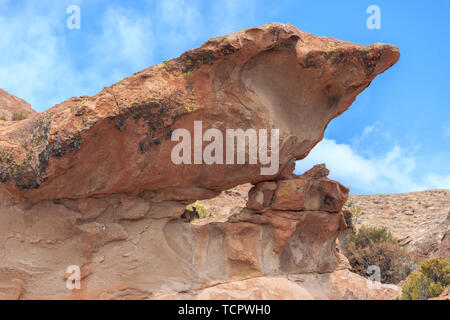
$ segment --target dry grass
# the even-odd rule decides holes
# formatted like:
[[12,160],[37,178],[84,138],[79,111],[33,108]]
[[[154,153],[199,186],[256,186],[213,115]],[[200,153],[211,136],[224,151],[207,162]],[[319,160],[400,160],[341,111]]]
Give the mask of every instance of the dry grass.
[[381,283],[397,283],[404,279],[417,267],[415,254],[400,246],[387,228],[365,227],[361,227],[358,232],[352,235],[347,241],[344,246],[344,253],[349,260],[352,267],[352,271],[368,278],[368,270],[370,266],[377,266],[380,270]]

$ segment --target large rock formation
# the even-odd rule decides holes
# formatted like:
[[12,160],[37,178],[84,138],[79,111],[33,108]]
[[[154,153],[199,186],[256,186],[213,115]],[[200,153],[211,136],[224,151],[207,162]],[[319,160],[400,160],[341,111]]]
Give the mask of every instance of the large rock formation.
[[[269,24],[258,28],[253,28],[237,32],[231,35],[210,40],[201,47],[187,52],[177,58],[137,73],[105,89],[95,96],[73,98],[54,107],[29,121],[19,123],[2,134],[1,147],[7,149],[1,154],[2,191],[13,197],[35,203],[44,199],[81,198],[122,193],[137,194],[145,189],[169,200],[194,200],[200,197],[209,197],[216,192],[248,181],[257,182],[269,179],[260,175],[260,165],[202,165],[180,166],[170,161],[171,150],[176,143],[170,140],[171,132],[178,128],[193,130],[194,120],[203,120],[203,128],[216,128],[223,131],[227,128],[255,129],[280,128],[280,168],[293,159],[302,159],[321,139],[327,124],[348,108],[358,94],[379,74],[395,63],[400,56],[396,47],[382,44],[362,46],[329,38],[321,38],[301,31],[287,24]],[[177,190],[169,195],[165,189]]]
[[[302,273],[324,275],[317,278],[308,278],[308,284],[295,294],[283,296],[303,297],[374,298],[371,294],[358,295],[362,287],[349,293],[333,289],[333,294],[312,294],[309,288],[315,283],[329,289],[341,280],[346,264],[335,250],[336,236],[347,225],[339,212],[347,197],[348,189],[326,178],[327,169],[319,166],[302,176],[292,176],[294,160],[303,159],[321,139],[328,123],[347,109],[359,93],[379,74],[394,64],[400,56],[396,47],[382,44],[362,46],[347,42],[313,36],[287,24],[269,24],[210,40],[200,48],[188,51],[179,57],[135,74],[91,97],[72,98],[31,119],[0,129],[0,285],[6,297],[39,298],[154,298],[188,293],[195,297],[223,297],[205,289],[220,284],[258,277],[261,286],[272,277],[280,276],[295,284]],[[279,166],[268,175],[261,175],[262,164],[175,164],[171,159],[171,151],[178,142],[170,140],[175,129],[187,129],[195,138],[194,121],[201,121],[204,129],[214,128],[224,133],[226,129],[279,129]],[[248,207],[224,221],[195,226],[180,219],[187,203],[216,196],[221,191],[248,181],[255,185],[249,196]],[[69,265],[81,266],[82,289],[70,291],[66,289],[65,272]],[[392,296],[397,290],[383,287]]]

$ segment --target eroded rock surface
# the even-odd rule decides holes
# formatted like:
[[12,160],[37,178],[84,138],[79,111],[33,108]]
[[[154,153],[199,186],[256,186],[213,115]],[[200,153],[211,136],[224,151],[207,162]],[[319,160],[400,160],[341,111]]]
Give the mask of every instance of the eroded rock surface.
[[[326,178],[328,172],[324,166],[318,166],[301,176],[292,176],[294,160],[304,158],[321,139],[328,123],[347,109],[359,93],[379,74],[394,64],[400,56],[396,47],[382,44],[362,46],[347,42],[313,36],[287,24],[268,24],[210,40],[200,48],[188,51],[179,57],[137,73],[91,97],[72,98],[35,117],[0,129],[0,291],[5,298],[91,298],[104,299],[125,298],[148,299],[189,292],[200,297],[224,297],[211,287],[221,284],[220,290],[248,284],[234,282],[248,279],[264,286],[278,276],[286,277],[285,291],[294,281],[291,274],[317,274],[308,281],[308,287],[321,286],[329,289],[339,271],[345,271],[345,264],[336,250],[336,237],[347,226],[340,211],[348,195],[348,188]],[[171,160],[171,150],[177,144],[170,139],[174,129],[184,128],[193,133],[194,120],[202,120],[204,128],[228,129],[280,129],[280,165],[273,175],[261,175],[261,164],[220,165],[216,164],[176,165]],[[187,204],[200,199],[208,199],[231,187],[250,182],[255,185],[249,195],[247,207],[222,220],[208,223],[187,223],[180,219]],[[293,288],[285,297],[349,298],[361,291],[297,294]],[[73,264],[81,268],[81,290],[66,289],[67,268]]]
[[[268,24],[261,27],[242,30],[227,36],[211,39],[199,48],[185,52],[180,57],[141,71],[109,87],[92,97],[75,97],[55,106],[30,120],[20,122],[0,132],[2,152],[0,156],[1,185],[0,190],[7,197],[35,202],[39,200],[69,198],[76,199],[109,194],[128,193],[135,194],[145,190],[167,195],[168,200],[194,200],[211,197],[211,193],[249,182],[257,182],[275,177],[261,177],[261,165],[177,165],[170,161],[172,148],[178,143],[170,140],[172,132],[178,128],[188,129],[193,135],[194,120],[202,120],[204,128],[229,129],[280,129],[280,170],[293,159],[302,159],[322,139],[327,123],[347,109],[359,93],[367,87],[376,76],[394,64],[399,57],[399,50],[392,45],[379,44],[364,46],[309,34],[287,24]],[[166,190],[177,187],[177,194],[167,194]]]

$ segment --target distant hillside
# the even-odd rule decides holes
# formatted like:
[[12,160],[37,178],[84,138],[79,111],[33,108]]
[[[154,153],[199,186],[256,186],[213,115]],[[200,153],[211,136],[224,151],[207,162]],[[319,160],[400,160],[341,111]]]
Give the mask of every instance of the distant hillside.
[[26,118],[29,118],[36,114],[37,112],[31,108],[30,104],[26,102],[26,101],[11,94],[0,88],[0,120],[5,120],[9,121],[16,120],[22,120]]
[[433,253],[436,249],[450,225],[450,190],[430,190],[426,191],[398,194],[356,195],[352,194],[348,197],[354,209],[350,211],[356,212],[361,211],[357,214],[356,221],[356,227],[358,228],[362,225],[366,225],[382,227],[384,226],[390,229],[394,236],[399,239],[401,244],[418,250],[423,256],[427,256]]

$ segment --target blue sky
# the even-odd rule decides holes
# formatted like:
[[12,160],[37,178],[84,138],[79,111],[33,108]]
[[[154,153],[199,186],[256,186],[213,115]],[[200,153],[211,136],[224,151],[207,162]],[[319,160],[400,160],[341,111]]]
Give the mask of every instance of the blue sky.
[[[177,56],[187,50],[198,46],[210,38],[230,33],[236,30],[271,22],[286,22],[308,32],[363,44],[382,42],[398,45],[401,52],[400,61],[392,68],[378,77],[357,99],[349,110],[330,124],[323,140],[306,159],[298,163],[297,172],[305,171],[315,164],[325,162],[332,172],[330,176],[351,188],[351,192],[364,194],[414,191],[438,188],[450,188],[450,38],[450,0],[423,1],[381,0],[314,1],[292,0],[265,1],[245,0],[202,1],[198,0],[136,1],[87,0],[83,1],[18,1],[0,0],[0,87],[28,101],[37,111],[44,111],[55,104],[73,96],[91,95],[133,73],[147,67]],[[67,7],[74,4],[81,8],[81,29],[71,31],[66,27]],[[381,11],[381,30],[370,30],[366,27],[367,7],[373,4],[379,6]]]

